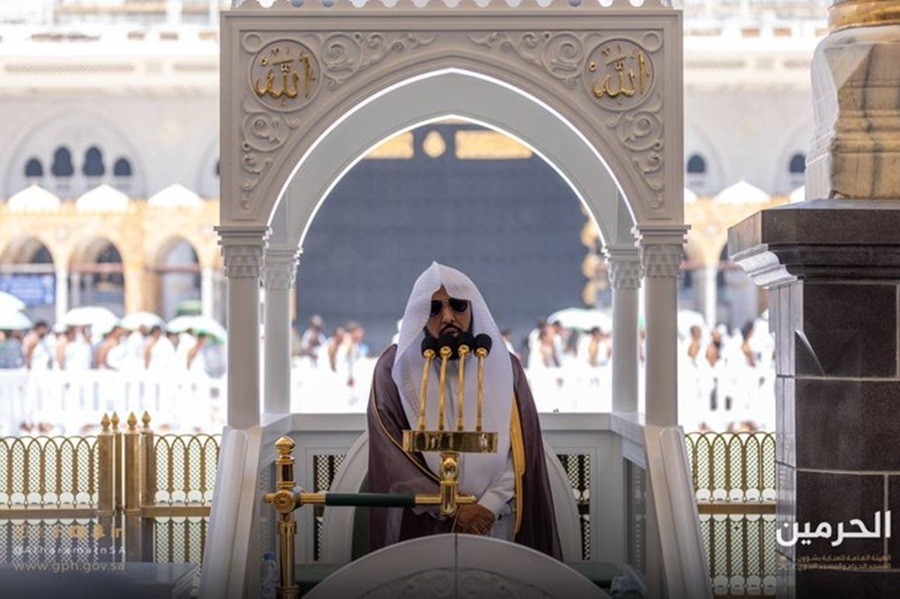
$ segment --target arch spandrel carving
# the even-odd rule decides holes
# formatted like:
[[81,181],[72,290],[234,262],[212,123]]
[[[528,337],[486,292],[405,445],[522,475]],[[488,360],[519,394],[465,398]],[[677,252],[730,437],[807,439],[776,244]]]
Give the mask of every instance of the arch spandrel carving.
[[223,110],[229,112],[232,131],[223,131],[222,223],[267,222],[299,163],[334,124],[372,97],[440,69],[461,68],[514,88],[561,117],[598,152],[620,186],[638,222],[681,222],[682,205],[666,197],[666,189],[682,189],[680,12],[668,9],[530,8],[431,10],[415,11],[370,7],[234,10],[225,14],[223,49]]

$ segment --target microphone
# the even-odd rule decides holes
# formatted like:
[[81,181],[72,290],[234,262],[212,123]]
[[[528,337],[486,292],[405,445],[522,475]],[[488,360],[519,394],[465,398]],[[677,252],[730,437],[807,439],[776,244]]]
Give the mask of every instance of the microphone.
[[477,380],[477,403],[476,432],[481,432],[483,428],[483,404],[484,400],[483,391],[484,367],[484,360],[488,355],[492,346],[492,339],[488,334],[482,333],[475,337],[475,355],[478,359]]
[[456,337],[457,353],[460,358],[463,358],[464,354],[472,351],[476,346],[476,339],[470,332],[463,332]]
[[438,352],[439,348],[439,344],[438,340],[433,337],[427,336],[423,338],[421,345],[421,350],[423,357],[429,358],[428,354],[429,350],[433,355],[429,356],[433,358]]
[[[439,337],[436,341],[437,346],[442,350],[444,348],[449,348],[450,352],[449,357],[455,357],[458,349],[458,339],[447,332]],[[443,351],[438,352],[443,358]]]
[[448,359],[457,353],[457,343],[456,338],[449,334],[445,334],[440,336],[437,342],[440,348],[439,352],[441,359],[441,365],[439,377],[438,408],[439,412],[438,417],[438,430],[443,432],[444,428],[445,413],[444,415],[446,388],[446,378]]
[[426,336],[421,343],[421,348],[422,354],[425,359],[420,393],[418,427],[419,431],[424,431],[426,424],[426,401],[429,371],[430,366],[438,351],[438,340],[430,336]]
[[465,388],[464,379],[466,358],[474,346],[475,340],[471,333],[467,332],[463,332],[457,336],[457,351],[459,360],[458,379],[457,423],[457,431],[462,432],[464,429],[464,394]]
[[475,337],[474,343],[476,350],[476,354],[478,354],[480,350],[483,350],[483,354],[485,357],[490,353],[492,346],[492,339],[489,335],[485,333],[481,333]]

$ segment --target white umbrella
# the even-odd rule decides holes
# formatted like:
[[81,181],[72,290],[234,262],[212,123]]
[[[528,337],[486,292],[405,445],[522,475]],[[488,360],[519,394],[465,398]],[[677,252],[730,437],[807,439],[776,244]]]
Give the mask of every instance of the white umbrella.
[[588,331],[595,327],[607,332],[612,330],[612,319],[608,314],[597,309],[567,308],[553,313],[547,318],[547,322],[552,323],[559,321],[562,326],[568,329],[574,329],[584,331]]
[[120,325],[123,328],[129,330],[136,330],[143,326],[149,329],[155,326],[164,326],[165,322],[161,317],[153,313],[145,311],[140,311],[129,314],[122,318]]
[[25,330],[30,329],[33,325],[32,321],[22,312],[13,310],[0,310],[0,330]]
[[26,305],[24,302],[17,297],[9,293],[0,291],[0,311],[5,312],[21,311],[25,309]]
[[113,312],[104,307],[96,306],[84,306],[69,310],[64,316],[61,321],[65,326],[89,326],[101,328],[109,327],[118,323],[118,319]]
[[227,336],[226,329],[214,319],[203,316],[179,316],[169,322],[165,327],[168,332],[179,333],[191,330],[196,334],[203,333],[213,337],[221,341],[225,341]]

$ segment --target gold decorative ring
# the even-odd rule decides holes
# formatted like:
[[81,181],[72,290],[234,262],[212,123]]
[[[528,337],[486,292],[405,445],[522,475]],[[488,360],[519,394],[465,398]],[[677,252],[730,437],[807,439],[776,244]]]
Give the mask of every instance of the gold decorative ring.
[[896,0],[838,0],[829,7],[829,14],[828,25],[831,32],[850,28],[870,26],[900,24],[900,1]]

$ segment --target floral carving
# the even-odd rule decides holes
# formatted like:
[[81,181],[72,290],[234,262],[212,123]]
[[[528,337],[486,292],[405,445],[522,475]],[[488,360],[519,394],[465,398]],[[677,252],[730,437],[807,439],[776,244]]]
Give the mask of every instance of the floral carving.
[[655,198],[650,207],[655,209],[663,206],[664,200],[662,192],[664,187],[663,126],[661,114],[663,106],[662,95],[657,91],[644,105],[630,112],[621,113],[606,119],[605,125],[614,131],[618,140],[632,152],[632,164],[638,169],[649,188],[655,192]]
[[679,272],[683,250],[681,244],[655,244],[641,243],[641,261],[644,278],[676,278]]
[[[637,41],[624,36],[606,37],[589,52],[585,48],[586,35],[581,37],[569,32],[495,32],[480,36],[468,35],[469,40],[490,50],[515,54],[520,59],[548,73],[569,89],[576,90],[580,79],[586,92],[604,113],[619,113],[600,121],[613,131],[617,140],[632,153],[632,164],[637,169],[652,192],[651,209],[660,209],[664,204],[664,142],[661,112],[663,107],[662,95],[657,89],[653,55],[662,48],[662,36],[656,31],[646,31]],[[619,80],[619,73],[612,59],[622,55],[623,81]],[[634,70],[634,80],[628,73]],[[627,93],[621,91],[623,82]]]
[[242,141],[240,145],[242,170],[245,174],[240,183],[241,190],[248,193],[256,186],[262,174],[274,160],[274,154],[285,142],[291,130],[298,128],[302,121],[286,114],[269,112],[254,102],[252,97],[247,96],[243,104],[245,115],[240,127]]
[[493,32],[485,36],[468,35],[469,39],[475,44],[504,52],[512,52],[525,61],[541,68],[563,83],[568,89],[574,89],[581,74],[581,66],[584,60],[584,50],[582,41],[572,33],[566,32],[557,33],[545,32],[541,33],[529,32],[514,33],[500,32]]
[[370,590],[362,596],[368,599],[389,599],[397,597],[433,597],[438,599],[453,597],[455,589],[455,570],[448,568],[433,568],[405,578],[396,579],[378,587]]
[[323,42],[321,56],[324,74],[330,88],[335,88],[354,75],[380,62],[392,53],[396,54],[426,46],[433,42],[437,36],[425,37],[412,33],[407,33],[388,36],[377,32],[364,33],[360,32],[349,33],[344,32],[330,34]]

